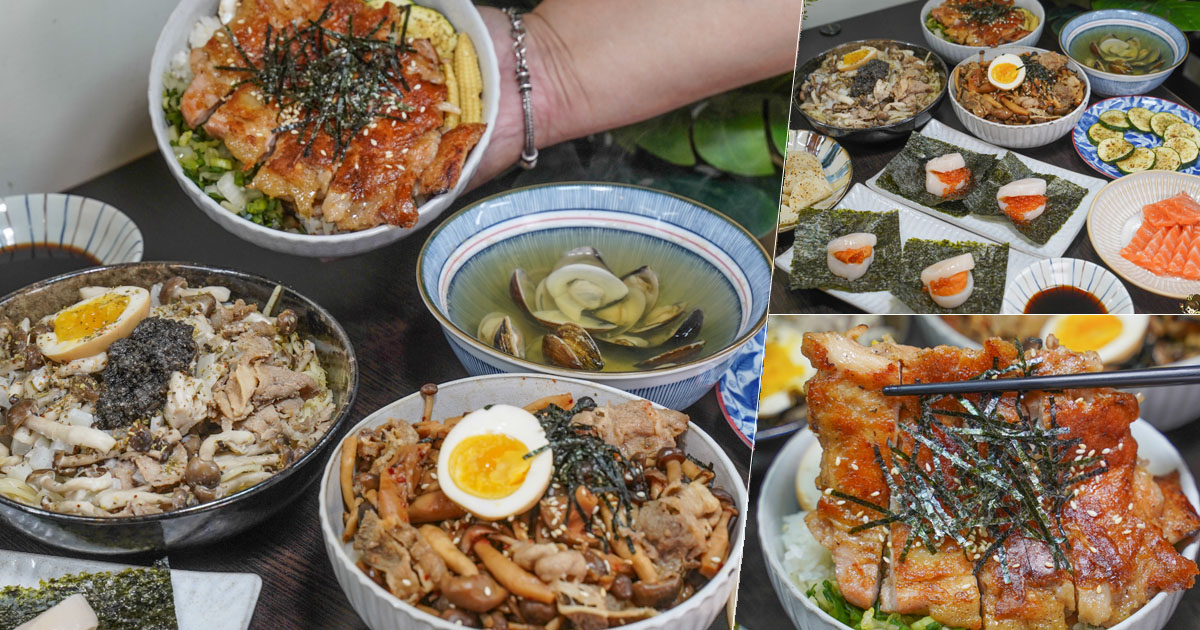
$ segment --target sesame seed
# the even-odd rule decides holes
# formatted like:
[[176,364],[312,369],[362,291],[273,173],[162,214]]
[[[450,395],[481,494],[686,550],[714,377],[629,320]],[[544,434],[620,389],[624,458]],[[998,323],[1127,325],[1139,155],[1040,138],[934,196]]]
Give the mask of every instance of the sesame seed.
[[402,578],[401,582],[403,586],[408,587],[412,586],[412,581],[407,578]]
[[377,146],[377,141],[373,138],[371,139],[370,140],[370,144],[373,146]]
[[1098,516],[1098,513],[1094,510],[1087,510],[1086,512],[1089,516],[1094,518]]
[[874,491],[868,496],[875,497],[880,495],[880,491]]
[[1052,569],[1054,566],[1052,562],[1048,561],[1046,562],[1045,562],[1043,566],[1048,569]]
[[833,489],[831,488],[827,488],[824,490],[824,494],[828,496],[833,494]]
[[721,558],[717,556],[714,556],[710,557],[710,560],[715,563],[719,563],[721,562]]
[[1128,535],[1132,533],[1132,529],[1128,529],[1123,530],[1122,534],[1124,535]]
[[392,158],[393,156],[393,152],[389,150],[385,152],[385,157],[388,158]]
[[854,470],[856,471],[859,470],[857,463],[853,462],[851,462],[850,467]]
[[835,460],[835,466],[840,465],[843,458],[842,456],[838,456]]
[[845,504],[847,502],[844,500],[838,500],[835,504],[840,506]]
[[1118,515],[1114,515],[1113,517],[1113,521],[1116,525],[1121,523],[1123,519],[1122,517]]

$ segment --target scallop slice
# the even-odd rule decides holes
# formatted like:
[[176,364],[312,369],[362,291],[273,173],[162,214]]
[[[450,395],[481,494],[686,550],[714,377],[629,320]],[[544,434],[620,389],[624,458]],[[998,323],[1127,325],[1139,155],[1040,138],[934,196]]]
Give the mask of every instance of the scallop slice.
[[[996,195],[998,205],[1003,212],[1015,220],[1023,222],[1028,222],[1042,215],[1046,208],[1046,196],[1047,184],[1045,180],[1040,178],[1027,178],[1014,181],[999,188]],[[1030,197],[1040,197],[1040,203],[1034,204],[1032,200],[1023,200],[1019,203],[1012,201],[1016,198],[1028,198]]]
[[961,191],[969,181],[969,177],[959,180],[954,180],[949,182],[942,180],[945,174],[966,169],[966,163],[964,157],[959,153],[955,152],[934,158],[928,161],[925,166],[926,176],[926,189],[930,194],[943,198]]
[[[925,268],[920,275],[920,280],[934,302],[944,308],[955,308],[963,304],[973,292],[974,282],[972,271],[975,267],[975,261],[972,254],[967,253],[937,262]],[[965,273],[965,282],[961,279]]]
[[874,259],[877,238],[874,234],[860,232],[841,236],[830,241],[827,246],[827,264],[831,273],[835,275],[852,281],[861,278],[867,271]]

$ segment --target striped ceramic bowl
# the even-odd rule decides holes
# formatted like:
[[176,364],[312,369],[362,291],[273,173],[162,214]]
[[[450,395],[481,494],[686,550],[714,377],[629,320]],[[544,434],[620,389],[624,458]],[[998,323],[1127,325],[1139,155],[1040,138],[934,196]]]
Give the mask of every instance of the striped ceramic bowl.
[[[565,377],[584,377],[680,410],[690,405],[706,393],[734,361],[738,349],[750,342],[766,320],[771,274],[770,259],[753,235],[721,213],[686,198],[641,187],[603,183],[572,183],[528,187],[503,193],[465,207],[442,223],[432,234],[421,252],[417,266],[417,283],[427,308],[438,320],[451,347],[467,371],[474,375],[505,372],[536,372]],[[688,264],[707,265],[716,277],[724,279],[736,301],[736,325],[730,342],[716,351],[675,366],[631,372],[583,372],[553,367],[505,354],[476,339],[473,330],[465,330],[451,319],[450,289],[458,273],[484,252],[494,256],[508,264],[504,284],[516,259],[510,255],[520,243],[529,239],[552,239],[556,252],[593,243],[598,238],[636,240],[640,252],[674,257],[687,256]]]
[[[852,163],[849,153],[833,138],[807,130],[788,130],[787,152],[800,151],[809,153],[815,156],[821,165],[826,179],[832,190],[830,196],[813,204],[810,208],[823,209],[832,208],[844,198],[851,186],[853,175]],[[779,218],[779,231],[787,231],[795,228],[799,212],[805,208],[791,208],[786,197],[781,204]]]
[[1139,30],[1167,45],[1171,55],[1159,70],[1141,75],[1112,73],[1087,66],[1083,66],[1096,92],[1105,95],[1137,95],[1147,93],[1161,85],[1173,71],[1189,57],[1189,42],[1187,36],[1176,26],[1164,18],[1144,12],[1125,9],[1104,9],[1081,14],[1067,22],[1060,30],[1059,43],[1064,52],[1070,51],[1077,39],[1097,33],[1108,33],[1114,29],[1125,32],[1122,36],[1128,36],[1129,30]]
[[1071,286],[1092,294],[1103,304],[1108,313],[1119,314],[1133,314],[1134,308],[1130,295],[1120,279],[1105,268],[1087,261],[1070,258],[1042,259],[1021,271],[1014,280],[1007,285],[1001,310],[1001,314],[1021,314],[1030,300],[1041,291],[1054,287]]
[[75,195],[53,193],[17,195],[0,199],[0,263],[17,258],[19,250],[39,245],[48,245],[88,258],[95,266],[141,261],[143,253],[143,237],[137,225],[127,216],[116,208],[98,200]]
[[[775,458],[761,484],[757,510],[758,533],[770,580],[778,598],[795,626],[803,630],[847,630],[845,626],[819,608],[791,578],[785,564],[785,551],[782,535],[783,518],[800,511],[796,493],[797,466],[808,449],[817,442],[813,433],[806,428],[792,437]],[[1196,483],[1183,457],[1165,436],[1144,420],[1138,420],[1131,425],[1131,431],[1138,444],[1138,459],[1149,461],[1147,467],[1150,473],[1159,476],[1178,470],[1183,493],[1193,505],[1200,504]],[[1110,630],[1159,630],[1164,628],[1182,599],[1185,590],[1156,594],[1146,605],[1122,622],[1112,626]],[[1184,557],[1195,559],[1200,541],[1192,540],[1181,552]]]
[[[393,596],[356,566],[359,555],[351,543],[344,542],[343,504],[339,478],[339,456],[329,457],[319,488],[318,509],[325,548],[337,580],[354,609],[372,630],[457,630],[463,627],[430,614]],[[704,630],[711,627],[729,601],[738,582],[745,530],[748,494],[741,474],[719,444],[693,423],[689,423],[688,429],[679,439],[680,448],[700,461],[711,463],[716,474],[715,484],[733,497],[741,515],[732,530],[729,556],[718,572],[688,599],[652,617],[620,627],[624,630]],[[575,379],[556,378],[535,374],[505,374],[462,379],[438,386],[435,416],[442,417],[501,403],[522,406],[545,396],[569,393],[575,398],[590,396],[599,404],[618,404],[639,399],[635,396],[606,386]],[[374,412],[347,433],[355,434],[363,428],[379,426],[396,418],[416,420],[423,414],[424,401],[420,393],[414,393]]]

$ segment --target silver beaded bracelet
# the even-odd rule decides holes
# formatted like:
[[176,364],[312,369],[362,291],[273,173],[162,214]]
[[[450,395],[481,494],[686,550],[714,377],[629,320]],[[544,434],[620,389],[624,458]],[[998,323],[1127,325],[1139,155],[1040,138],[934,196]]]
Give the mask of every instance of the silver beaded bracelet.
[[514,40],[513,49],[516,59],[516,78],[522,104],[525,132],[524,145],[520,158],[520,163],[523,169],[531,169],[536,165],[538,157],[538,151],[535,143],[533,109],[531,94],[532,90],[526,59],[526,50],[524,42],[526,32],[521,12],[514,8],[510,7],[503,10],[509,16],[511,25],[511,34]]

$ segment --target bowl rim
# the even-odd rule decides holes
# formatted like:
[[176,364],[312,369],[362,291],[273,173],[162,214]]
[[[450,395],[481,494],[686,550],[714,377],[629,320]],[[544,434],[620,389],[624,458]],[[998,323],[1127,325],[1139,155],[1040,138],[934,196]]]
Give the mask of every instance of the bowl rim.
[[[1004,294],[1004,301],[1006,305],[1017,290],[1018,280],[1027,275],[1031,275],[1036,268],[1044,268],[1051,272],[1057,271],[1057,267],[1067,264],[1080,267],[1085,271],[1090,271],[1101,278],[1111,277],[1118,287],[1118,292],[1107,301],[1089,291],[1103,304],[1110,314],[1133,314],[1135,310],[1132,299],[1120,276],[1101,265],[1086,260],[1069,257],[1057,257],[1040,259],[1022,269],[1013,280],[1006,287]],[[1108,310],[1110,306],[1109,302],[1119,305],[1123,299],[1129,306],[1129,312]],[[1070,286],[1086,291],[1087,289],[1078,285],[1073,278],[1068,282],[1051,285],[1047,289],[1059,286]],[[1011,299],[1012,304],[1018,304],[1021,300]],[[1013,314],[1003,312],[1003,307],[1001,314]]]
[[[996,47],[990,46],[977,46],[955,43],[945,39],[930,30],[925,26],[932,8],[945,4],[947,0],[927,0],[918,15],[921,29],[930,36],[937,38],[955,52],[977,52],[981,50],[987,50]],[[1017,45],[1025,45],[1018,43],[1024,40],[1028,40],[1032,43],[1036,43],[1040,38],[1046,22],[1045,9],[1038,0],[1014,0],[1014,8],[1025,8],[1035,15],[1039,21],[1037,26],[1030,34],[1000,46]]]
[[[688,429],[682,436],[696,435],[712,449],[726,472],[735,472],[730,481],[737,488],[738,514],[729,556],[716,575],[684,602],[653,617],[618,627],[634,630],[662,621],[661,617],[677,612],[682,615],[689,603],[700,603],[700,594],[715,588],[719,582],[731,580],[740,570],[745,544],[745,533],[749,509],[749,490],[742,476],[724,448],[689,418]],[[339,458],[330,456],[319,479],[317,507],[322,537],[331,565],[335,559],[354,575],[359,584],[366,586],[373,600],[382,600],[394,610],[401,611],[418,621],[440,630],[460,627],[432,615],[395,597],[367,577],[347,555],[344,542],[334,532],[331,517],[325,508],[328,498],[327,488],[331,477],[339,464]],[[465,377],[439,384],[439,389],[452,386],[464,386],[482,381],[532,380],[569,383],[595,389],[625,401],[647,401],[657,408],[666,408],[635,394],[613,387],[581,378],[560,378],[545,374],[516,372]],[[347,437],[372,423],[380,422],[382,410],[397,403],[419,396],[421,392],[414,392],[379,407],[345,432]],[[338,581],[344,593],[348,591],[348,585],[341,585]]]
[[[414,233],[419,230],[419,223],[410,228],[394,225],[380,225],[362,230],[329,234],[312,234],[291,232],[258,224],[226,209],[206,194],[198,184],[186,176],[174,155],[166,131],[168,127],[163,110],[162,76],[170,65],[172,56],[179,52],[192,49],[185,38],[183,49],[175,49],[165,39],[167,27],[175,22],[194,5],[204,2],[215,3],[217,0],[181,0],[171,12],[159,33],[150,61],[148,95],[151,124],[157,148],[180,187],[190,185],[195,193],[202,197],[203,205],[188,195],[192,204],[205,211],[220,211],[228,214],[246,229],[265,238],[303,245],[319,244],[326,246],[354,243],[392,232]],[[488,113],[484,134],[468,156],[468,161],[477,155],[471,170],[472,174],[481,161],[483,152],[490,143],[498,114],[498,106]],[[417,207],[418,221],[422,219],[421,208],[438,199],[454,194],[445,204],[451,203],[466,192],[465,188],[456,194],[451,190],[427,199]],[[473,42],[477,48],[484,47],[492,51],[491,58],[497,59],[491,39],[486,37],[484,42]],[[161,48],[163,52],[164,68],[156,73],[156,62]],[[482,16],[473,2],[467,2],[472,8],[475,17],[482,23]],[[391,243],[394,239],[372,247],[377,249]],[[459,184],[465,186],[467,179],[460,178]],[[469,173],[465,162],[462,173]],[[462,28],[452,23],[458,33]],[[482,54],[480,59],[481,73],[483,71]],[[488,100],[485,93],[484,106]],[[160,89],[155,94],[156,84]]]
[[[1026,125],[1011,125],[990,121],[976,115],[968,110],[956,99],[953,77],[964,64],[978,61],[975,56],[969,57],[960,61],[950,73],[951,79],[947,86],[948,95],[957,112],[963,112],[970,116],[972,120],[991,126],[997,129],[1041,129],[1065,122],[1077,115],[1081,116],[1088,108],[1092,92],[1090,80],[1086,73],[1082,71],[1082,65],[1069,56],[1063,54],[1076,68],[1069,66],[1082,81],[1085,87],[1085,94],[1081,102],[1076,108],[1054,120]],[[980,49],[980,53],[997,55],[1011,52],[1018,55],[1017,48],[1022,53],[1028,53],[1034,51],[1041,53],[1050,53],[1054,51],[1034,46],[1016,45],[1007,45],[1001,47]],[[1076,120],[1069,127],[1074,127]]]
[[1089,242],[1096,253],[1104,263],[1112,268],[1112,272],[1122,280],[1149,292],[1169,298],[1182,300],[1188,298],[1187,294],[1174,293],[1169,290],[1144,284],[1127,277],[1118,272],[1108,256],[1099,248],[1095,247],[1095,240],[1093,236],[1093,220],[1098,207],[1098,203],[1103,195],[1110,193],[1109,188],[1121,182],[1135,181],[1141,176],[1155,176],[1163,173],[1169,177],[1180,176],[1200,181],[1200,175],[1175,171],[1158,171],[1152,170],[1128,174],[1110,180],[1097,191],[1089,208],[1086,221]]
[[[48,203],[52,198],[60,197],[64,199],[64,230],[66,226],[65,216],[70,215],[79,215],[84,205],[90,202],[101,205],[100,212],[112,211],[119,220],[124,220],[132,230],[122,237],[120,243],[132,239],[132,241],[118,261],[109,264],[121,264],[141,261],[145,250],[145,238],[136,221],[122,210],[107,202],[88,196],[65,192],[47,192],[45,193],[16,193],[8,195],[0,195],[0,206],[4,206],[17,199],[23,199],[28,212],[32,213],[29,203],[31,199],[39,198]],[[19,240],[11,245],[15,247],[44,244],[54,244],[71,247],[87,254],[96,260],[100,260],[99,243],[94,248],[78,247],[66,242],[50,243],[49,234],[43,234],[47,237],[42,240]],[[80,199],[79,206],[73,211],[69,205],[72,199]],[[0,241],[0,251],[10,247]],[[110,247],[109,255],[113,254],[116,244]],[[35,236],[32,232],[33,227],[31,224],[29,236]],[[16,209],[9,205],[9,211]],[[99,219],[97,216],[97,228]]]
[[[788,594],[801,601],[801,605],[808,611],[815,614],[832,629],[846,630],[847,626],[832,617],[807,597],[786,571],[773,546],[766,542],[767,524],[763,514],[761,497],[766,488],[774,486],[772,474],[776,467],[776,462],[783,462],[777,454],[759,487],[759,500],[755,512],[761,549],[773,582],[782,581],[788,589]],[[1195,478],[1186,465],[1186,461],[1182,454],[1159,429],[1140,416],[1129,426],[1141,425],[1166,444],[1183,465],[1175,468],[1180,474],[1180,480],[1184,485],[1185,497],[1189,486],[1193,493],[1199,492]],[[1152,607],[1159,607],[1170,602],[1173,597],[1181,597],[1185,590],[1171,592],[1160,591],[1123,621],[1113,626],[1111,630],[1130,630],[1142,621],[1136,617],[1145,616]],[[816,443],[816,437],[809,426],[805,426],[795,433],[780,450],[780,455],[796,441],[795,449],[799,452],[799,443],[808,440]],[[1194,560],[1200,547],[1200,540],[1193,540],[1178,551],[1183,556]],[[776,589],[776,595],[781,601],[785,595]],[[799,461],[798,457],[788,461],[794,463]],[[1159,628],[1166,627],[1167,620]]]
[[[947,96],[951,73],[949,67],[939,54],[928,47],[898,39],[884,38],[866,38],[838,44],[820,53],[804,63],[796,67],[792,97],[796,109],[814,128],[821,127],[846,132],[843,138],[850,139],[855,133],[886,131],[910,123],[931,112]],[[802,102],[798,98],[804,83],[813,71],[809,71],[801,75],[801,70],[811,62],[816,61],[818,66],[827,55],[844,46],[855,45],[866,45],[872,42],[886,42],[907,47],[912,50],[928,53],[936,61],[943,80],[943,87],[938,94],[928,105],[911,116],[885,125],[858,128],[842,127],[813,120],[800,106]]]
[[[708,212],[739,230],[748,241],[754,244],[768,267],[768,272],[773,274],[773,262],[763,246],[746,228],[719,211],[699,201],[674,193],[635,184],[576,181],[565,181],[512,188],[472,202],[445,218],[431,232],[419,252],[415,271],[417,288],[427,309],[437,319],[443,330],[466,342],[475,349],[484,351],[490,357],[530,368],[526,371],[577,379],[584,378],[601,383],[635,378],[674,375],[717,363],[750,341],[766,323],[770,312],[769,301],[758,320],[750,324],[745,333],[736,337],[721,349],[711,354],[676,365],[645,370],[609,372],[565,369],[547,365],[501,353],[481,342],[455,324],[436,304],[422,280],[428,249],[436,237],[455,219],[492,201],[511,195],[533,190],[585,186],[593,188],[599,185],[611,188],[624,188],[676,198]],[[613,210],[595,209],[596,212],[614,212]],[[751,298],[754,293],[752,283]]]
[[152,267],[182,268],[207,273],[212,273],[265,284],[281,286],[330,324],[335,337],[343,344],[347,354],[348,380],[345,402],[326,432],[302,457],[262,482],[212,502],[154,514],[135,516],[89,516],[56,512],[28,505],[0,494],[0,506],[17,509],[38,518],[57,520],[73,524],[107,527],[148,524],[213,511],[234,503],[246,500],[279,483],[300,468],[306,467],[319,457],[350,416],[357,394],[360,376],[357,357],[351,340],[339,322],[324,308],[289,285],[251,273],[201,263],[168,261],[142,261],[92,267],[67,273],[37,282],[0,297],[0,307],[27,292],[47,287],[66,279],[108,271]]
[[[1130,9],[1100,9],[1079,14],[1067,22],[1060,30],[1058,42],[1063,54],[1076,63],[1087,72],[1094,73],[1100,78],[1125,83],[1137,83],[1143,81],[1151,81],[1168,75],[1188,59],[1190,52],[1190,41],[1182,31],[1172,23],[1160,17],[1146,12]],[[1068,44],[1075,37],[1067,37],[1082,29],[1076,23],[1086,16],[1102,13],[1115,18],[1123,18],[1129,27],[1145,31],[1139,24],[1149,23],[1167,31],[1174,31],[1184,43],[1181,53],[1172,65],[1151,73],[1139,75],[1121,75],[1088,67],[1078,61],[1070,54]]]

